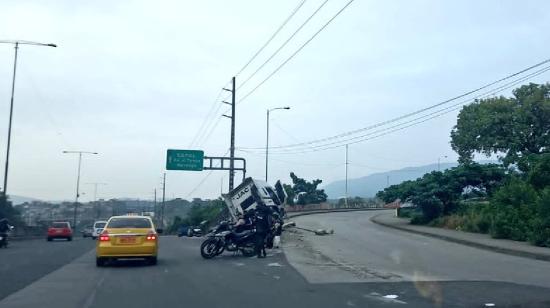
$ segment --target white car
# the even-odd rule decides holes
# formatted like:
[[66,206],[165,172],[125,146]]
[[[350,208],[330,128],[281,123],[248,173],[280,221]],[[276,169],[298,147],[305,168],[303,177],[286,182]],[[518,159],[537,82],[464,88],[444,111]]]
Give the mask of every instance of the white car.
[[107,222],[108,221],[97,221],[95,222],[94,222],[92,234],[92,239],[94,239],[95,240],[101,233]]

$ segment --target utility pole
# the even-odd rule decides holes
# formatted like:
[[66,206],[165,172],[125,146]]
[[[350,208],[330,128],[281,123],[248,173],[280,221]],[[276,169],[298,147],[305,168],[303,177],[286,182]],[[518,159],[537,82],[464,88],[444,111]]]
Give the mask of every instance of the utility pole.
[[390,177],[391,176],[387,175],[387,183],[386,187],[389,187],[389,181]]
[[92,183],[85,183],[89,185],[94,185],[94,201],[95,203],[97,201],[97,197],[98,185],[107,185],[107,183],[94,182]]
[[[440,162],[442,157],[440,157],[442,156],[438,157],[438,161],[437,165],[438,167],[438,171],[440,171]],[[443,155],[443,158],[447,158],[446,154],[444,157]]]
[[222,176],[221,180],[220,189],[220,196],[224,195],[223,194],[223,182],[224,178]]
[[230,170],[229,187],[229,191],[233,190],[234,186],[234,177],[235,173],[234,171],[235,137],[235,107],[236,103],[235,99],[236,85],[235,77],[233,77],[232,80],[232,103],[231,110],[232,108],[231,127],[231,135],[230,156],[231,160],[230,161]]
[[155,187],[154,192],[154,209],[153,207],[154,213],[154,218],[158,224],[158,219],[157,202],[157,190]]
[[77,151],[63,151],[64,154],[79,154],[78,165],[77,181],[76,186],[76,193],[74,206],[73,225],[74,230],[76,230],[77,226],[76,227],[77,219],[77,214],[78,200],[80,195],[79,191],[80,179],[81,168],[82,154],[90,154],[95,155],[99,154],[97,152]]
[[164,228],[164,221],[165,203],[165,197],[166,179],[166,173],[164,173],[163,176],[163,185],[162,190],[163,190],[162,194],[162,198],[161,215],[161,228]]
[[235,107],[236,103],[235,99],[236,85],[235,76],[232,79],[232,89],[223,88],[223,90],[231,92],[232,96],[232,101],[229,103],[224,101],[225,104],[231,105],[231,116],[223,115],[223,116],[231,119],[231,128],[230,151],[230,160],[229,183],[229,192],[234,188],[234,163],[235,141]]
[[346,144],[345,165],[345,203],[346,209],[348,206],[348,163],[349,165],[348,156],[348,144]]
[[96,218],[99,218],[100,216],[101,209],[99,204],[97,204],[97,195],[98,185],[108,185],[105,183],[93,182],[95,183],[85,183],[89,185],[94,185],[94,200],[93,198],[95,209],[96,207]]

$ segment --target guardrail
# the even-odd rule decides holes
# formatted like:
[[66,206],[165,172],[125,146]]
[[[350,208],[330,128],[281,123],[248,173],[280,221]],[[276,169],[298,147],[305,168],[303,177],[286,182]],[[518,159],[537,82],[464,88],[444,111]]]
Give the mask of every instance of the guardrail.
[[331,213],[338,212],[345,212],[362,211],[383,210],[388,210],[387,208],[381,207],[369,207],[365,208],[356,208],[338,209],[316,210],[297,211],[293,212],[287,212],[286,218],[290,218],[297,217],[301,216],[317,214]]

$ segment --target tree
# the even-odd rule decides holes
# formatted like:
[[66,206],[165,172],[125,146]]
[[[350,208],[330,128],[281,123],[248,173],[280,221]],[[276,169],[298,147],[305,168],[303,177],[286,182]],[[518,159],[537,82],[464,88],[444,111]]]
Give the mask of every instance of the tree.
[[442,215],[446,215],[452,213],[458,208],[460,201],[468,196],[468,191],[476,191],[478,196],[490,197],[507,177],[507,170],[500,165],[492,164],[487,164],[483,165],[475,163],[471,163],[446,170],[443,172],[436,171],[426,174],[422,177],[413,181],[406,181],[400,184],[391,186],[377,193],[377,197],[388,203],[398,199],[410,201],[421,208],[423,215],[423,222],[428,222]]
[[18,225],[22,223],[21,221],[20,214],[13,206],[11,202],[12,201],[9,201],[8,197],[3,194],[0,194],[0,219],[5,218],[7,218],[10,222],[10,223],[14,225]]
[[295,193],[292,187],[292,185],[287,184],[283,184],[283,188],[285,191],[285,192],[287,195],[286,203],[289,205],[293,206],[294,205],[294,201]]
[[550,83],[540,85],[532,83],[513,90],[513,97],[507,98],[502,96],[493,98],[478,100],[473,104],[465,106],[459,113],[457,123],[451,133],[451,146],[459,154],[461,163],[471,163],[474,153],[478,152],[489,156],[493,154],[499,155],[505,166],[516,164],[520,170],[525,171],[529,169],[529,156],[535,154],[549,153],[550,149]]
[[[297,204],[303,205],[308,204],[316,204],[327,201],[327,196],[323,189],[317,189],[318,185],[322,183],[322,180],[318,179],[309,182],[304,179],[300,178],[292,172],[290,174],[293,184],[294,185],[290,188],[289,185],[285,185],[285,189],[288,195],[290,189],[292,194],[292,199],[296,196],[298,196]],[[288,198],[291,199],[290,193]]]

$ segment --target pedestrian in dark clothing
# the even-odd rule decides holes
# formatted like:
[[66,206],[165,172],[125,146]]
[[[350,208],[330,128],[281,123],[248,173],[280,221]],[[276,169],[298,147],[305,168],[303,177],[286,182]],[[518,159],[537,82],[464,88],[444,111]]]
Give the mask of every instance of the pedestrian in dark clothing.
[[256,232],[255,235],[255,246],[256,254],[258,258],[266,258],[265,244],[265,240],[268,233],[271,227],[271,212],[270,208],[263,204],[259,204],[254,211],[256,212],[255,219]]
[[10,225],[7,219],[6,218],[2,218],[1,220],[0,218],[0,233],[7,233],[10,229]]

